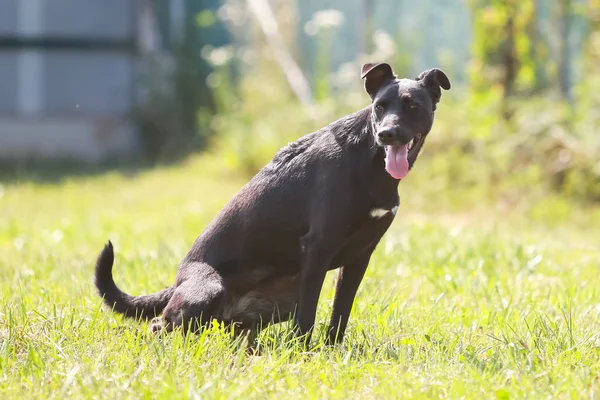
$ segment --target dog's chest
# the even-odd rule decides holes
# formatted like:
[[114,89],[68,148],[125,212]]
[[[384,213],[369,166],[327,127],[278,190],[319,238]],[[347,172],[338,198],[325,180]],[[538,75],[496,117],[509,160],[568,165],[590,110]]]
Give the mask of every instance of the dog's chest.
[[371,207],[368,213],[368,217],[374,219],[378,219],[386,217],[395,216],[398,210],[399,206],[400,205],[396,205],[390,208],[387,208],[375,206]]
[[367,178],[362,180],[364,197],[361,202],[360,206],[363,216],[369,219],[379,219],[389,217],[393,218],[396,214],[399,208],[400,200],[398,193],[398,181],[392,179],[384,170],[383,160],[377,157]]
[[399,207],[400,201],[396,186],[375,184],[370,187],[367,198],[365,199],[366,205],[366,211],[363,204],[363,215],[369,219],[378,219],[390,217],[392,218],[397,214]]
[[367,192],[369,193],[355,200],[350,208],[352,217],[348,221],[350,226],[354,228],[358,228],[365,225],[370,225],[374,221],[384,219],[392,218],[398,213],[400,201],[397,193],[386,193],[386,195],[382,195],[377,193]]
[[399,197],[397,191],[386,190],[388,191],[379,190],[378,192],[368,191],[363,192],[364,194],[355,197],[349,217],[344,244],[336,257],[336,263],[344,263],[351,260],[376,245],[392,223],[399,208]]

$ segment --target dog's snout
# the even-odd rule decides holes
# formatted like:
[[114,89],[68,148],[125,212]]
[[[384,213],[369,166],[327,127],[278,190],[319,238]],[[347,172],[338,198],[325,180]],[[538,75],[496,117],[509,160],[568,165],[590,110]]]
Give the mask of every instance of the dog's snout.
[[384,142],[388,142],[394,140],[395,136],[395,134],[392,130],[388,129],[383,130],[378,132],[378,137],[380,141]]

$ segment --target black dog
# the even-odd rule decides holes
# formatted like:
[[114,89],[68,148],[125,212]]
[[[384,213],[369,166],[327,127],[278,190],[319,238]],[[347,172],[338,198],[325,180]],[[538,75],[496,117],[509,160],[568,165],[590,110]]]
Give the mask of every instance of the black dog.
[[443,71],[432,69],[421,73],[416,80],[397,79],[389,64],[364,64],[362,71],[366,90],[372,99],[372,104],[282,148],[270,163],[253,178],[221,211],[197,239],[179,266],[175,285],[152,295],[135,297],[124,293],[115,284],[112,277],[113,249],[110,241],[98,257],[95,273],[95,283],[105,302],[117,312],[134,317],[154,318],[162,312],[162,318],[153,325],[154,330],[165,329],[169,331],[180,326],[196,330],[213,318],[246,330],[258,331],[262,323],[278,323],[295,316],[296,333],[302,335],[309,341],[321,288],[327,271],[340,268],[327,342],[334,343],[343,338],[356,293],[375,247],[392,222],[399,206],[398,183],[411,169],[432,126],[436,107],[443,89],[450,90],[450,83]]

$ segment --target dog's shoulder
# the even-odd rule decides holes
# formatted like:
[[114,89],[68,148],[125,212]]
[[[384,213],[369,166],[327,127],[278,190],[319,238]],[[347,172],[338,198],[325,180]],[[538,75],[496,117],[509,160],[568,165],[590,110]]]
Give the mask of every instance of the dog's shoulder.
[[305,162],[312,158],[321,159],[325,159],[335,157],[343,151],[356,146],[365,144],[365,138],[368,138],[367,127],[369,112],[369,108],[365,108],[357,112],[339,119],[331,123],[319,130],[306,135],[293,142],[289,143],[277,152],[268,167],[279,168],[287,165],[299,157]]

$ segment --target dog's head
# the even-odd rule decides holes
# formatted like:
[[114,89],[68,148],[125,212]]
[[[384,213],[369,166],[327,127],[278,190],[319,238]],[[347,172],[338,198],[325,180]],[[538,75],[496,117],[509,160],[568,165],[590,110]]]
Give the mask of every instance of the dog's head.
[[376,144],[385,148],[386,158],[385,164],[387,172],[396,179],[400,179],[406,176],[416,159],[427,135],[431,129],[434,117],[434,112],[441,96],[441,89],[449,90],[451,85],[446,75],[440,69],[432,69],[422,72],[415,80],[407,79],[398,79],[388,63],[371,63],[363,65],[361,78],[365,79],[365,89],[372,99],[371,118]]

